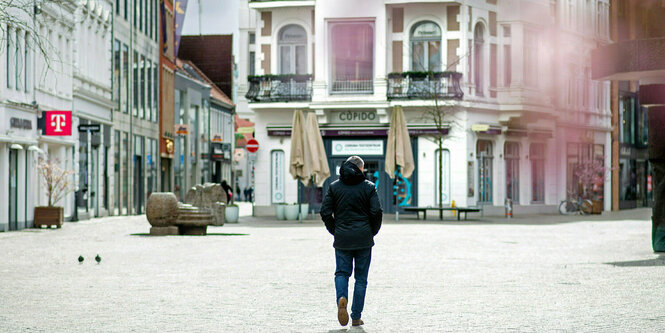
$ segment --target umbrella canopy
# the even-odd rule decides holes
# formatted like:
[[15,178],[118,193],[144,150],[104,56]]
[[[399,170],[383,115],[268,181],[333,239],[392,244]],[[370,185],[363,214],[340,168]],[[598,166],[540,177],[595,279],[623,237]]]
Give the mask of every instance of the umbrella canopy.
[[306,139],[305,146],[306,144],[305,153],[306,151],[305,162],[309,169],[309,173],[314,179],[314,181],[318,187],[322,186],[327,178],[330,177],[330,172],[326,154],[315,113],[308,113],[305,127]]
[[415,168],[414,158],[407,126],[401,106],[395,106],[393,110],[391,120],[387,142],[385,166],[385,170],[391,178],[395,177],[396,166],[400,166],[402,175],[406,178],[410,177]]
[[304,127],[304,118],[302,110],[296,110],[294,113],[292,126],[291,139],[291,148],[289,166],[289,171],[293,178],[301,180],[306,186],[309,181],[309,171],[306,162],[305,132]]

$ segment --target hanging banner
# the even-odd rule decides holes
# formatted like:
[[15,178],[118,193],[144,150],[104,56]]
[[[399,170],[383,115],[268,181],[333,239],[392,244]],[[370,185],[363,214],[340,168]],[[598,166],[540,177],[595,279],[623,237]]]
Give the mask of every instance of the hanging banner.
[[[179,46],[179,42],[180,42],[183,25],[186,11],[188,0],[176,0],[175,3],[175,53],[177,57]],[[199,7],[201,4],[199,1]],[[199,16],[199,20],[201,19]]]
[[284,182],[284,177],[285,163],[284,152],[280,150],[276,150],[271,152],[271,173],[272,203],[285,203]]

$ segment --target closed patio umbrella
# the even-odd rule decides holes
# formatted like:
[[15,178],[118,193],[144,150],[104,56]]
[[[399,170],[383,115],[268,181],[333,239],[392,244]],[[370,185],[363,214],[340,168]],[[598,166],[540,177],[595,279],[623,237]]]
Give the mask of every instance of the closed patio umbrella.
[[309,173],[313,178],[315,184],[319,187],[323,186],[326,179],[330,177],[330,171],[317,119],[315,113],[308,113],[305,127],[306,137],[306,150],[305,163],[309,168]]
[[[302,110],[295,110],[293,118],[291,134],[291,147],[289,165],[289,172],[293,177],[295,179],[300,180],[303,184],[308,185],[310,176],[307,161],[307,149],[305,144],[306,140],[306,135],[304,127],[304,118]],[[301,208],[300,201],[300,185],[298,184],[298,191],[297,198],[299,206],[299,220],[301,221],[302,218],[300,212]]]
[[[407,126],[401,106],[395,106],[392,113],[391,121],[388,135],[385,159],[385,171],[391,178],[395,178],[398,171],[406,178],[411,176],[415,168],[414,158]],[[397,210],[396,212],[396,219],[399,219]]]

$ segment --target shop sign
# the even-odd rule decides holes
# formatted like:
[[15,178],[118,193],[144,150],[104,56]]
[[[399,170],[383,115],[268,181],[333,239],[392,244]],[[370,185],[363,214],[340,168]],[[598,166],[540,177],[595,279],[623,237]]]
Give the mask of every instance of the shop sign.
[[185,136],[189,134],[189,126],[186,124],[177,124],[179,125],[175,125],[175,131],[176,135]]
[[26,119],[13,117],[11,118],[10,119],[10,127],[12,128],[30,130],[32,129],[32,123],[30,119]]
[[335,156],[344,155],[342,156],[355,155],[384,155],[383,140],[332,140],[332,155]]
[[275,203],[285,203],[284,184],[284,175],[285,173],[284,168],[285,160],[284,156],[284,152],[280,150],[276,150],[271,152],[271,174],[272,202]]
[[48,136],[70,136],[71,134],[72,121],[71,111],[44,111],[45,125],[44,130],[45,128],[44,134]]
[[78,126],[78,131],[81,132],[98,132],[102,129],[101,128],[99,124],[82,124]]
[[211,138],[211,142],[215,143],[219,143],[223,142],[223,139],[222,134],[213,134]]
[[376,110],[351,110],[347,111],[331,111],[332,118],[331,119],[331,123],[343,123],[347,124],[352,123],[378,123],[379,119]]
[[237,133],[244,134],[249,134],[254,133],[254,127],[239,127],[236,131]]

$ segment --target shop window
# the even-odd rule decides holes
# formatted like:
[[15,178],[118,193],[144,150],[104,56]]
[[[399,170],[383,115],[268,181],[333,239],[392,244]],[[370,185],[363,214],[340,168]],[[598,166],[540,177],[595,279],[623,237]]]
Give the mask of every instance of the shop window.
[[530,148],[529,157],[531,162],[532,194],[532,203],[543,203],[545,198],[545,146],[541,143],[531,143]]
[[115,200],[114,202],[116,206],[115,208],[114,215],[120,215],[121,211],[121,188],[120,158],[121,154],[120,133],[117,129],[114,132],[114,141],[115,143],[113,148],[114,150],[114,167],[115,189]]
[[631,145],[635,143],[634,127],[635,105],[635,97],[624,97],[620,99],[620,137],[621,143],[629,144]]
[[123,131],[122,146],[123,157],[122,166],[123,175],[124,173],[122,184],[122,195],[123,201],[122,214],[124,215],[129,214],[129,155],[130,157],[129,144],[128,133]]
[[492,193],[493,176],[492,178],[493,168],[492,169],[493,155],[492,142],[487,140],[478,140],[476,152],[478,163],[478,202],[491,203],[493,199]]
[[[444,205],[448,205],[451,203],[450,184],[450,151],[447,149],[439,150],[437,149],[435,154],[434,173],[435,177],[434,180],[435,204],[438,205],[440,201]],[[441,173],[441,189],[439,185],[440,180],[439,176]],[[439,163],[440,159],[442,163]]]
[[637,134],[636,139],[636,143],[638,146],[643,148],[648,146],[648,108],[643,106],[642,106],[637,109],[638,115],[637,113],[636,130]]
[[440,27],[433,22],[427,21],[418,23],[414,26],[411,32],[411,43],[412,71],[431,71],[436,72],[441,71],[441,40],[442,36]]
[[519,203],[519,184],[520,174],[519,170],[520,158],[520,145],[516,142],[505,142],[504,151],[506,174],[506,198],[511,199],[515,203]]
[[481,23],[477,23],[474,30],[474,39],[473,62],[473,74],[474,72],[473,80],[475,86],[476,96],[483,96],[483,82],[484,52],[484,28]]
[[279,54],[280,74],[306,74],[307,70],[307,38],[305,30],[301,26],[295,25],[288,25],[280,30],[278,40]]

